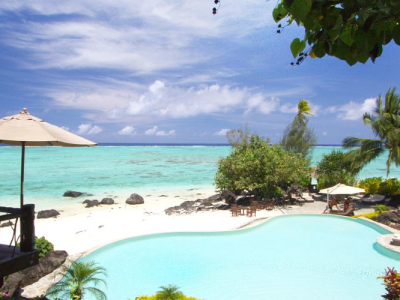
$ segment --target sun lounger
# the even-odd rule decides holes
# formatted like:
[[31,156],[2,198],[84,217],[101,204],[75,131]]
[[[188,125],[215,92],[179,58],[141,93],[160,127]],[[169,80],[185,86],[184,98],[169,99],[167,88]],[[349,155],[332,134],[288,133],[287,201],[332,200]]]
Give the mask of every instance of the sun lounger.
[[354,212],[355,208],[352,206],[350,206],[347,210],[343,212],[343,211],[334,210],[330,210],[329,213],[330,214],[345,216],[354,216]]
[[372,205],[384,203],[385,197],[384,195],[380,195],[376,194],[377,195],[372,195],[366,198],[361,198],[362,203],[367,204],[372,204]]
[[301,199],[302,197],[305,201],[306,199],[306,202],[314,202],[314,200],[310,194],[311,193],[302,193],[301,195]]
[[291,193],[290,198],[293,200],[299,205],[304,205],[302,204],[306,203],[306,200],[302,198],[297,196],[298,195],[292,194]]

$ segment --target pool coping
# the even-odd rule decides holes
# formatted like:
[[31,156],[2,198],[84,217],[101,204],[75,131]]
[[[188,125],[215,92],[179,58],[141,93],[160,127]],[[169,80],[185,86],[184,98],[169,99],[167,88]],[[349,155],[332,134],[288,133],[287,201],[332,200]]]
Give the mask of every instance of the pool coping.
[[[390,250],[395,252],[400,253],[400,246],[396,246],[391,244],[392,239],[395,234],[400,234],[400,231],[383,224],[364,217],[361,217],[357,219],[369,222],[378,226],[393,233],[389,234],[382,234],[377,237],[377,243],[383,247]],[[288,216],[288,213],[287,214],[274,216],[257,218],[250,221],[240,226],[233,229],[220,230],[210,231],[193,231],[197,233],[206,232],[227,232],[234,231],[243,230],[257,226],[275,218],[284,216]],[[175,232],[176,231],[170,232],[160,231],[151,233],[136,235],[133,236],[115,240],[98,246],[90,249],[84,252],[80,253],[80,257],[84,257],[97,250],[108,245],[121,241],[128,239],[159,234],[170,233],[180,233],[179,231]],[[318,216],[324,216],[323,214],[309,213],[306,214],[302,213],[297,214],[289,214],[291,216],[313,215]],[[348,216],[332,215],[327,215],[329,216],[357,220]]]

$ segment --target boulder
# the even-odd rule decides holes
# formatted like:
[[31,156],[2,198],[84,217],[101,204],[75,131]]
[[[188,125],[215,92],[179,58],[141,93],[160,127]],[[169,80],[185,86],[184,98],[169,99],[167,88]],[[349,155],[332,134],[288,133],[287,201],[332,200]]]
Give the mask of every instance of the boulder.
[[235,201],[236,204],[238,205],[245,206],[249,206],[252,199],[251,197],[239,196],[241,197],[238,197]]
[[227,189],[225,189],[221,194],[221,198],[224,199],[225,202],[229,204],[231,204],[235,203],[236,197],[236,195],[234,193]]
[[109,205],[114,204],[114,200],[111,198],[103,198],[100,203],[100,204]]
[[216,194],[214,195],[207,198],[207,200],[211,201],[209,202],[213,202],[222,201],[223,200],[221,194]]
[[92,207],[97,206],[99,205],[99,201],[97,200],[93,200],[85,199],[87,200],[83,201],[83,204],[86,204],[86,208],[88,208]]
[[85,193],[74,191],[68,191],[64,193],[63,197],[71,197],[75,198],[85,194]]
[[6,222],[2,222],[0,226],[1,228],[6,227],[8,227],[14,225],[14,223],[10,221],[4,221]]
[[51,251],[39,260],[39,264],[28,268],[16,273],[9,275],[3,286],[0,290],[0,292],[7,292],[12,296],[18,289],[34,283],[38,281],[41,278],[57,269],[60,265],[64,263],[68,255],[67,251]]
[[400,213],[397,211],[391,211],[389,212],[383,213],[376,217],[376,221],[381,222],[379,223],[388,224],[393,223],[400,224]]
[[140,204],[144,204],[144,200],[143,197],[135,193],[133,194],[131,194],[131,195],[126,201],[127,204],[133,205]]
[[57,218],[56,217],[61,214],[56,210],[54,209],[50,209],[52,210],[47,210],[39,211],[37,215],[37,219],[53,218]]

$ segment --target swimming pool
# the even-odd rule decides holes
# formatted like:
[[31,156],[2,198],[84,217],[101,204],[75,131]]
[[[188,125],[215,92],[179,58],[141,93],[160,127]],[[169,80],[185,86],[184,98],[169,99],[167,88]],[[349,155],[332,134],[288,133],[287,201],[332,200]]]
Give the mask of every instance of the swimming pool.
[[[380,227],[361,220],[330,216],[306,215],[293,215],[274,218],[256,227],[237,231],[213,233],[173,233],[152,235],[128,239],[108,245],[93,252],[83,258],[84,261],[94,260],[106,269],[108,274],[107,281],[109,287],[105,290],[109,299],[133,299],[140,295],[152,295],[163,285],[173,284],[179,286],[181,291],[187,295],[209,300],[216,299],[308,299],[358,299],[379,299],[384,292],[384,288],[377,276],[382,275],[386,267],[399,267],[400,255],[382,248],[376,242],[377,235],[390,233]],[[92,299],[87,294],[84,299]]]

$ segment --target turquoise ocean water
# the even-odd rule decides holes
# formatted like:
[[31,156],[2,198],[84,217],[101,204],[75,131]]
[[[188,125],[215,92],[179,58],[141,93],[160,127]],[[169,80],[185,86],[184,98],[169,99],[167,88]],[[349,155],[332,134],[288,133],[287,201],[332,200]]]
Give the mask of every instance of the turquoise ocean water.
[[[123,192],[130,193],[146,193],[150,191],[159,191],[175,189],[206,188],[212,188],[218,160],[228,155],[232,149],[228,146],[163,146],[101,145],[91,148],[33,147],[27,147],[26,152],[25,177],[25,203],[35,203],[38,208],[48,208],[52,206],[67,205],[71,199],[62,197],[63,193],[68,190],[75,190],[92,194],[100,200],[102,196],[113,195]],[[13,206],[19,206],[21,147],[4,146],[0,148],[0,205]],[[359,175],[359,179],[375,176],[385,177],[385,165],[386,157],[383,156],[370,164]],[[312,161],[313,166],[326,154],[341,147],[325,146],[317,146],[314,151]],[[400,178],[400,168],[393,167],[389,176]]]

